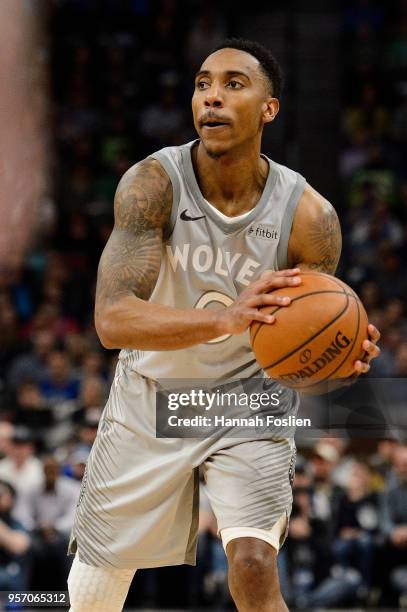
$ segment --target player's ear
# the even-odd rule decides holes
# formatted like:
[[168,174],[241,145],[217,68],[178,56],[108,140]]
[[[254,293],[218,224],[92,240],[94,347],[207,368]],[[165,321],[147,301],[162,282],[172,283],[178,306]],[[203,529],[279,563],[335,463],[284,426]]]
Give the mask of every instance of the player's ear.
[[279,99],[269,96],[263,105],[263,119],[264,123],[272,122],[275,118],[279,111]]

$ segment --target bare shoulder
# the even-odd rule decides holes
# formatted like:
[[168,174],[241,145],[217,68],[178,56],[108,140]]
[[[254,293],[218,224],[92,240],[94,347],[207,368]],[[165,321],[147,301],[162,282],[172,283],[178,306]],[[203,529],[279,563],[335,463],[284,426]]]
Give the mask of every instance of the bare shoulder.
[[164,228],[170,217],[172,202],[172,186],[170,178],[158,161],[151,158],[146,158],[133,166],[124,174],[119,183],[116,191],[114,204],[115,222],[115,228],[119,229],[140,231],[153,228]]
[[340,224],[337,213],[330,202],[307,183],[303,193],[297,206],[290,237],[288,251],[289,265],[300,265],[300,267],[317,270],[331,274],[335,272],[339,261],[342,245]]
[[321,222],[326,223],[338,218],[335,210],[331,203],[310,185],[307,182],[303,193],[298,203],[294,219],[294,224],[304,223],[311,224]]

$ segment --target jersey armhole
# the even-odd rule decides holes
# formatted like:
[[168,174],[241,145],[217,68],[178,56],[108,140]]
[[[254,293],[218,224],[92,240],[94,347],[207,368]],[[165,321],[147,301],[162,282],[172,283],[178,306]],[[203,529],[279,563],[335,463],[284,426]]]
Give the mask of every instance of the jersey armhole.
[[305,178],[297,172],[297,178],[296,183],[288,200],[283,217],[280,232],[280,239],[277,248],[277,260],[278,270],[286,269],[288,264],[288,245],[295,213],[297,205],[305,188],[306,182]]
[[177,217],[177,215],[180,199],[180,184],[178,175],[174,166],[170,159],[165,155],[159,151],[149,156],[149,157],[158,161],[159,161],[171,180],[173,192],[173,199],[169,225],[164,235],[166,240],[170,237],[173,231]]

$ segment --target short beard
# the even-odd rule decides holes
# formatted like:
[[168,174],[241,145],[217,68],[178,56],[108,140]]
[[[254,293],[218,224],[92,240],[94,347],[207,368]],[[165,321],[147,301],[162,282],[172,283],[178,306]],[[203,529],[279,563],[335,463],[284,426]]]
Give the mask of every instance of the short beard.
[[210,158],[215,160],[220,159],[224,154],[225,156],[225,152],[217,152],[211,151],[206,149],[207,154]]
[[208,156],[209,157],[214,160],[217,160],[226,155],[227,151],[221,151],[223,150],[217,151],[211,150],[206,147],[202,140],[201,141],[204,147],[205,151]]

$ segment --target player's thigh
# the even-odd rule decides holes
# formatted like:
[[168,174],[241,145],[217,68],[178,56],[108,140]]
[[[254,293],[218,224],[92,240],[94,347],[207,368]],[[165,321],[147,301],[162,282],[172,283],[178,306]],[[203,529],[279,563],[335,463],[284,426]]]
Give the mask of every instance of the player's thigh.
[[206,460],[204,467],[207,494],[218,522],[218,528],[225,548],[232,539],[250,537],[262,539],[278,548],[284,540],[292,505],[292,483],[295,459],[295,446],[292,440],[273,441],[269,440],[254,440],[240,443],[217,452]]
[[184,440],[156,438],[155,433],[155,384],[119,365],[116,378],[88,461],[70,541],[69,552],[78,554],[81,561],[96,566],[112,566],[118,568],[153,567],[194,561],[198,503],[197,488],[197,471],[192,464],[190,446],[184,444]]

